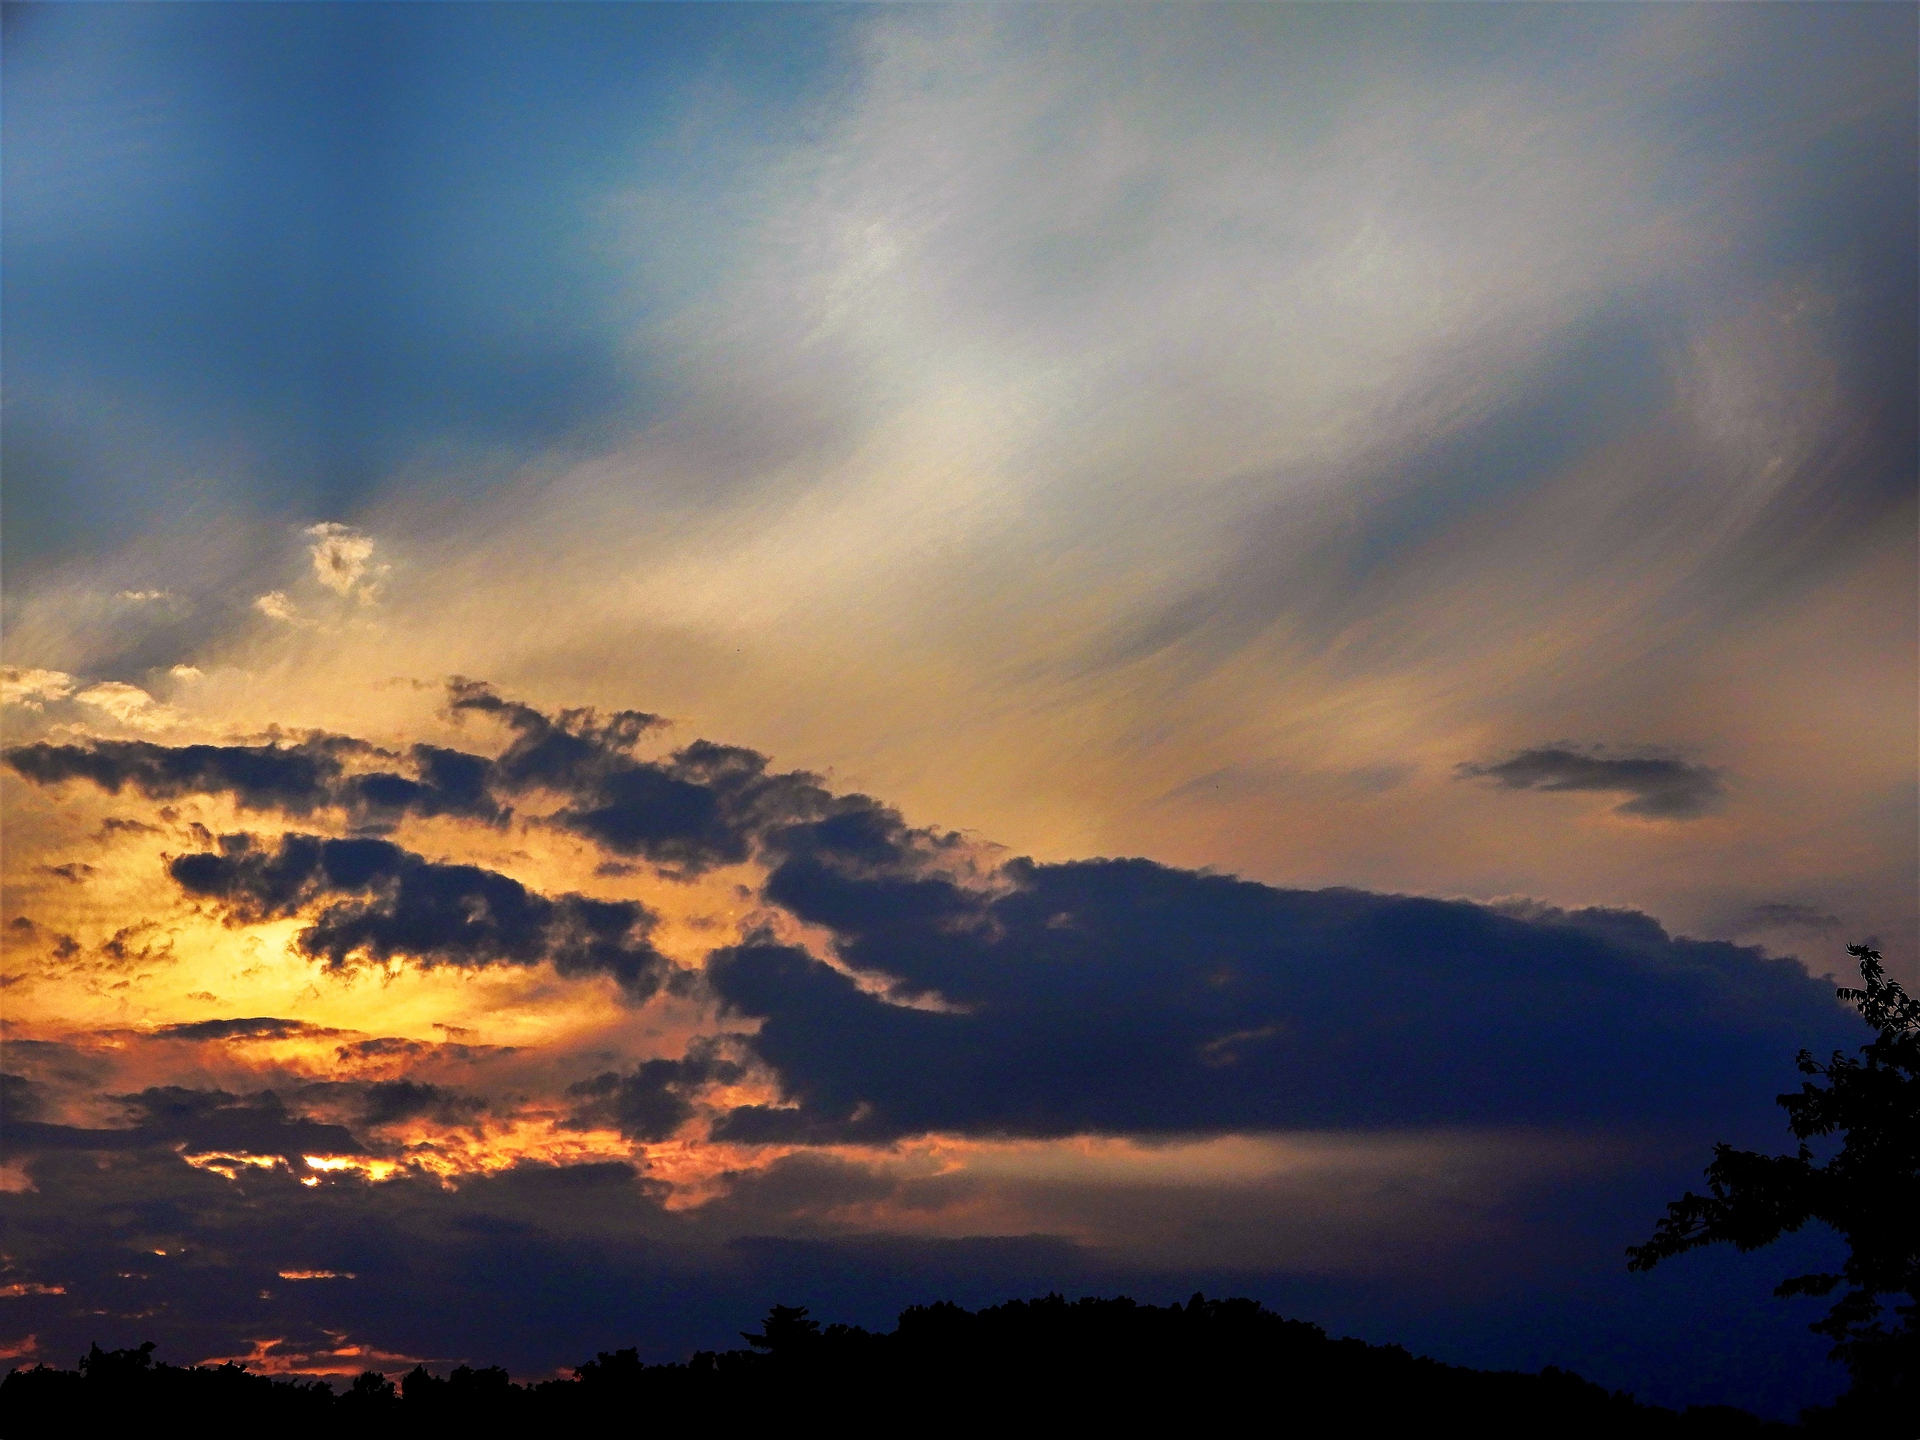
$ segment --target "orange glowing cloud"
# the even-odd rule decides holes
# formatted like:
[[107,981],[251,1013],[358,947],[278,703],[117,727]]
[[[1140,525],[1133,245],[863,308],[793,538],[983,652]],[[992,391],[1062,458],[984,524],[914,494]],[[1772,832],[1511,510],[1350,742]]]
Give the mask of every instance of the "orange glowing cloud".
[[241,1365],[258,1374],[282,1376],[355,1377],[371,1369],[393,1378],[422,1363],[422,1358],[380,1350],[372,1345],[351,1342],[346,1334],[329,1332],[335,1343],[331,1346],[290,1350],[284,1337],[250,1339],[250,1349],[241,1354],[208,1357],[198,1362],[202,1366]]

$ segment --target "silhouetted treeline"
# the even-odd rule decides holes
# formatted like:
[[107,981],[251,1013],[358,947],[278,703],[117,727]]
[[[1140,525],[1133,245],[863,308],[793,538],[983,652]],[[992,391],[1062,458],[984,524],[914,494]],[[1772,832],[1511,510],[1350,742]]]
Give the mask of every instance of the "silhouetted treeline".
[[1121,1299],[1015,1301],[973,1313],[947,1302],[908,1309],[890,1334],[813,1322],[805,1310],[777,1306],[746,1349],[698,1353],[685,1363],[648,1365],[628,1348],[580,1364],[573,1379],[515,1385],[504,1369],[461,1366],[444,1379],[418,1367],[396,1384],[370,1371],[340,1394],[321,1381],[258,1377],[239,1366],[179,1367],[152,1361],[152,1349],[90,1352],[73,1372],[42,1366],[12,1372],[0,1386],[0,1435],[10,1440],[188,1423],[221,1435],[257,1426],[277,1435],[332,1433],[412,1435],[553,1434],[560,1425],[614,1426],[626,1433],[683,1424],[713,1426],[815,1423],[858,1434],[959,1428],[1111,1425],[1127,1430],[1217,1422],[1301,1436],[1352,1433],[1390,1425],[1425,1434],[1439,1427],[1505,1435],[1710,1437],[1802,1433],[1725,1407],[1660,1410],[1553,1368],[1538,1374],[1476,1371],[1415,1357],[1401,1347],[1331,1339],[1314,1324],[1283,1319],[1250,1300],[1195,1297],[1185,1305],[1152,1306]]

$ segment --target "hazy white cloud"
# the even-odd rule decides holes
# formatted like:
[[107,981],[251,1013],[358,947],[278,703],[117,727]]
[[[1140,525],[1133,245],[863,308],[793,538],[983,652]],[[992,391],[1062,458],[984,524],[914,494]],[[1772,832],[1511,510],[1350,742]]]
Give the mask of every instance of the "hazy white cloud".
[[41,710],[46,702],[66,699],[73,691],[76,684],[74,677],[63,672],[46,669],[0,666],[0,703],[20,706],[33,710]]
[[117,598],[134,603],[152,603],[170,600],[174,598],[172,591],[157,589],[127,590],[118,591]]
[[159,702],[144,689],[122,682],[107,681],[97,683],[78,693],[74,698],[81,703],[103,711],[127,727],[145,731],[159,731],[173,727],[181,718],[177,710]]
[[372,578],[378,574],[372,565],[375,545],[371,538],[343,524],[328,522],[309,526],[305,533],[315,539],[309,550],[315,576],[321,585],[343,597],[356,594],[365,603],[376,597],[377,585]]
[[289,623],[299,623],[298,609],[285,592],[276,590],[257,597],[253,603],[253,608],[270,619]]

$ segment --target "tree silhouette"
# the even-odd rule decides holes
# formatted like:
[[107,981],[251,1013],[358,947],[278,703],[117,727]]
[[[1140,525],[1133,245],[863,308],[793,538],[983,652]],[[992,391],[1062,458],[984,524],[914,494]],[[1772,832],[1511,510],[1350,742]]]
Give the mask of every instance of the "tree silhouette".
[[755,1348],[783,1358],[801,1351],[821,1339],[819,1322],[808,1318],[808,1308],[773,1305],[760,1333],[739,1332]]
[[[1628,1249],[1629,1269],[1642,1270],[1687,1251],[1722,1241],[1751,1252],[1815,1220],[1832,1227],[1847,1243],[1848,1257],[1840,1272],[1797,1275],[1778,1285],[1775,1294],[1824,1296],[1845,1285],[1845,1293],[1812,1329],[1835,1340],[1833,1357],[1847,1365],[1853,1385],[1835,1413],[1877,1432],[1911,1434],[1913,1426],[1916,1360],[1920,1355],[1920,1003],[1884,974],[1881,953],[1863,944],[1847,948],[1859,964],[1864,987],[1838,990],[1878,1032],[1855,1059],[1837,1051],[1823,1064],[1801,1050],[1797,1067],[1810,1078],[1798,1092],[1777,1097],[1800,1144],[1792,1156],[1771,1156],[1718,1144],[1706,1173],[1710,1194],[1687,1193],[1669,1205],[1649,1241]],[[1817,1164],[1809,1140],[1842,1136],[1839,1150]],[[1882,1295],[1908,1300],[1891,1308],[1898,1324],[1885,1324]]]
[[747,1350],[697,1353],[684,1363],[646,1364],[633,1348],[601,1353],[565,1378],[513,1382],[500,1367],[457,1366],[444,1379],[418,1366],[399,1383],[369,1371],[339,1395],[325,1382],[256,1375],[237,1365],[177,1367],[152,1360],[153,1349],[90,1352],[79,1370],[17,1369],[0,1381],[0,1435],[9,1440],[56,1440],[189,1424],[214,1434],[271,1435],[277,1440],[333,1440],[344,1432],[374,1440],[625,1434],[642,1425],[659,1432],[775,1433],[808,1416],[830,1416],[836,1431],[851,1437],[894,1435],[908,1425],[940,1434],[965,1430],[1115,1434],[1244,1429],[1250,1422],[1305,1435],[1446,1431],[1568,1440],[1749,1440],[1797,1432],[1725,1406],[1660,1409],[1549,1366],[1538,1374],[1470,1370],[1355,1339],[1334,1339],[1314,1324],[1282,1317],[1245,1298],[1155,1306],[1123,1297],[1070,1300],[1055,1294],[972,1311],[946,1301],[905,1310],[892,1333],[814,1322],[802,1307],[774,1307]]

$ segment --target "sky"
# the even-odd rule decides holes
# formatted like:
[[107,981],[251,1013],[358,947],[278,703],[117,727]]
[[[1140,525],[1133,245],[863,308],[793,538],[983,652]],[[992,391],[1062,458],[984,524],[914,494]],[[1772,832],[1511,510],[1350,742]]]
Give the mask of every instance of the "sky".
[[774,1301],[875,1325],[905,1304],[1046,1293],[1246,1294],[1330,1328],[1480,1366],[1563,1366],[1662,1403],[1729,1402],[1784,1416],[1840,1387],[1801,1303],[1768,1292],[1830,1236],[1625,1275],[1623,1255],[1724,1141],[1779,1148],[1795,1052],[1857,1044],[1864,1027],[1831,996],[1848,941],[1873,940],[1909,984],[1917,977],[1916,14],[1904,6],[8,5],[4,65],[4,969],[1,1356],[67,1363],[92,1340],[297,1374],[495,1363],[536,1378],[627,1343],[660,1360],[726,1343]]

